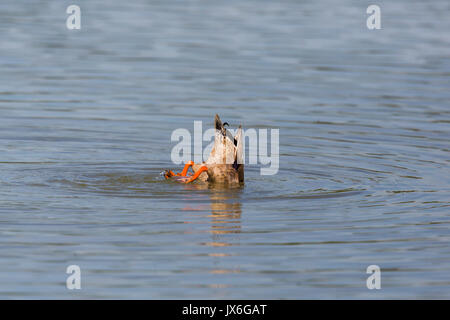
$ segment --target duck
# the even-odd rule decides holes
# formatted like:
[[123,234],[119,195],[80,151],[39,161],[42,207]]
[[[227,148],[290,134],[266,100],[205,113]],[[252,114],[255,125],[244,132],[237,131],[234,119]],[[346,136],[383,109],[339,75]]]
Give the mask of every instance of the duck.
[[[243,133],[242,125],[239,126],[234,137],[226,127],[230,125],[226,122],[222,122],[218,114],[216,114],[214,120],[215,133],[214,138],[214,144],[207,160],[201,163],[196,163],[192,161],[187,162],[181,172],[176,174],[170,170],[164,170],[164,178],[183,183],[191,183],[195,181],[199,181],[205,183],[232,185],[242,185],[244,181],[243,142]],[[190,168],[193,172],[192,174],[188,173]]]

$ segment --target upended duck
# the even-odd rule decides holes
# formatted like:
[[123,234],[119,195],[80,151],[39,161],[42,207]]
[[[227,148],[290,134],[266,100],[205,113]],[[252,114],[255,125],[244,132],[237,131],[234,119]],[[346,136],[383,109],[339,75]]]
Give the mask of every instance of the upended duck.
[[[228,125],[228,122],[223,123],[220,119],[219,115],[215,114],[215,128],[214,145],[206,162],[198,163],[191,161],[185,164],[184,168],[181,173],[176,174],[170,170],[166,170],[164,173],[165,178],[174,180],[178,182],[186,183],[190,183],[194,181],[200,181],[209,183],[234,184],[242,184],[244,181],[244,174],[242,130],[242,126],[240,125],[234,138],[229,131],[224,127]],[[193,174],[188,173],[191,167]]]

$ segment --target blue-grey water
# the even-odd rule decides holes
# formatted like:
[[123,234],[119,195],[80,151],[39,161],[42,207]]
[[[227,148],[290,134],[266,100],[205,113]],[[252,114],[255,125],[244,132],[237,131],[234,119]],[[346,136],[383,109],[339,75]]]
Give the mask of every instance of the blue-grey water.
[[[407,298],[450,299],[450,126],[450,5],[448,1],[258,1],[254,0],[168,1],[138,0],[126,1],[39,1],[1,0],[0,13],[0,298],[81,298],[194,299]],[[226,190],[197,184],[185,185],[163,181],[159,173],[164,169],[182,169],[171,161],[171,133],[178,128],[193,130],[193,121],[202,120],[206,129],[212,126],[215,112],[232,126],[242,123],[245,128],[280,129],[280,167],[277,175],[261,176],[259,165],[247,165],[245,187]],[[81,30],[66,29],[66,9],[71,3],[81,6]],[[66,289],[66,267],[75,264],[81,268],[81,290]],[[371,3],[381,6],[381,30],[368,30],[366,9]],[[370,290],[366,287],[368,265],[381,267],[381,289]]]

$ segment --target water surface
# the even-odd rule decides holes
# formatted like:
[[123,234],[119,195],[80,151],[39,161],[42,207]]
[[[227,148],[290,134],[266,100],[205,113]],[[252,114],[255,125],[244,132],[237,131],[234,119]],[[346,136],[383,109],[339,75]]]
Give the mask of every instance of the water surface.
[[[450,106],[450,26],[448,1],[378,1],[382,9],[382,30],[367,30],[365,10],[371,1],[341,1],[339,7],[333,1],[107,1],[81,1],[82,30],[67,30],[65,25],[67,1],[1,1],[0,8],[0,298],[22,298],[254,299],[344,298],[450,298],[450,179],[449,170]],[[242,123],[245,128],[280,128],[280,169],[276,176],[260,176],[260,166],[246,166],[246,186],[229,190],[201,185],[182,185],[164,181],[159,173],[166,168],[182,169],[171,162],[171,132],[179,127],[193,131],[193,120],[202,120],[206,128],[212,125],[215,112],[233,126]],[[78,264],[82,272],[82,289],[69,291],[65,287],[67,265]],[[382,268],[382,290],[366,289],[366,267],[373,264]]]

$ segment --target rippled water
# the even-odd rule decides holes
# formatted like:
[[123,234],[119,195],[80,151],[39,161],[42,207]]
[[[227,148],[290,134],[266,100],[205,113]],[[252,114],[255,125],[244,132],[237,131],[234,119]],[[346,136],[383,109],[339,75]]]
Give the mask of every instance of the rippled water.
[[[450,26],[448,1],[380,1],[383,30],[366,29],[366,1],[291,1],[81,1],[82,29],[74,32],[65,28],[67,1],[3,1],[0,9],[0,298],[286,298],[450,298],[450,178],[449,171],[450,105]],[[245,187],[226,190],[197,184],[183,185],[164,181],[159,174],[164,168],[182,169],[171,162],[171,132],[179,127],[193,130],[193,120],[201,120],[209,128],[216,112],[233,126],[242,122],[245,128],[280,128],[280,170],[276,176],[260,176],[259,166],[247,166]],[[66,290],[66,267],[72,263],[81,266],[82,290]],[[366,289],[366,267],[373,264],[381,266],[382,290]]]

